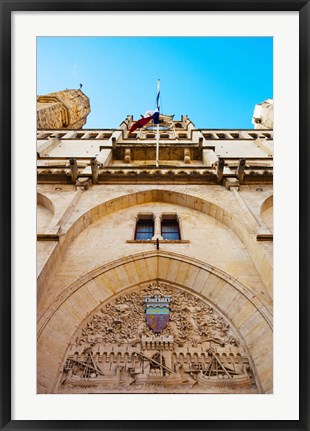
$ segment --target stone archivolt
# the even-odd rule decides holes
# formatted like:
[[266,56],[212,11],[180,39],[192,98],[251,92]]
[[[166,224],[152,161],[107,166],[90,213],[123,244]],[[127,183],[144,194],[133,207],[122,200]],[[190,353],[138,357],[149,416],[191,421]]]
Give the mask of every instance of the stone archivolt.
[[[222,315],[208,304],[192,294],[160,282],[154,282],[148,286],[119,296],[104,305],[79,328],[76,339],[68,349],[60,380],[56,392],[62,393],[89,392],[102,393],[106,392],[129,393],[137,392],[200,393],[219,393],[223,392],[252,393],[258,392],[250,365],[248,354]],[[151,296],[170,296],[170,321],[160,334],[154,334],[146,323],[144,299],[146,295]]]

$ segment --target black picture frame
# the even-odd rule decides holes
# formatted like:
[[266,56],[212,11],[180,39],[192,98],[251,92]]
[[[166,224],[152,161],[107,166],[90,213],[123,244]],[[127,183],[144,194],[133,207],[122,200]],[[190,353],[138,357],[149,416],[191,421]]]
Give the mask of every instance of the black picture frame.
[[[308,241],[309,231],[309,179],[310,163],[308,146],[309,142],[309,35],[310,13],[309,1],[297,0],[195,0],[191,2],[181,0],[159,1],[155,2],[140,0],[109,0],[85,1],[80,0],[68,1],[22,0],[18,1],[0,0],[1,28],[1,117],[0,123],[1,137],[0,153],[1,167],[1,201],[0,205],[1,221],[1,252],[0,268],[1,278],[0,301],[1,312],[0,349],[0,422],[2,430],[69,429],[81,430],[88,429],[102,429],[106,431],[117,429],[131,430],[138,429],[157,429],[166,430],[176,429],[189,430],[196,429],[219,430],[266,430],[283,429],[309,430],[309,307],[309,245]],[[300,158],[299,162],[300,198],[300,302],[300,339],[299,420],[293,421],[280,420],[228,421],[157,421],[152,423],[144,421],[98,421],[24,420],[11,420],[11,279],[11,189],[10,185],[11,171],[11,100],[11,13],[17,11],[130,11],[246,11],[299,11],[300,34],[299,51],[300,85],[299,95],[300,99],[299,140]],[[292,286],[296,292],[298,286]]]

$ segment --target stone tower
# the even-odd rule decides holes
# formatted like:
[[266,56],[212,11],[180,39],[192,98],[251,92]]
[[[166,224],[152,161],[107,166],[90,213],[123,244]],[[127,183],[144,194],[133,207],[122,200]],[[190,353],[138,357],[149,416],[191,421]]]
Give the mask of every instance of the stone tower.
[[86,123],[87,117],[91,110],[89,98],[80,90],[70,89],[72,90],[65,90],[44,95],[37,96],[37,129],[81,129]]

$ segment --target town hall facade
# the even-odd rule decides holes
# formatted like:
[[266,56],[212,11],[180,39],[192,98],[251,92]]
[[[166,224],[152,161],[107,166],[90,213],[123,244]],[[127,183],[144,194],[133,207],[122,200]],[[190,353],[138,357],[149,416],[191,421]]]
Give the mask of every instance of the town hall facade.
[[[91,102],[81,90],[66,90],[37,97],[37,268],[38,274],[37,385],[39,393],[272,393],[273,383],[273,268],[272,264],[273,150],[273,100],[268,100],[253,107],[253,129],[197,129],[191,119],[184,115],[177,119],[172,115],[160,115],[159,137],[156,128],[150,123],[130,134],[130,128],[137,119],[127,116],[117,129],[84,129]],[[156,163],[157,144],[159,149]]]

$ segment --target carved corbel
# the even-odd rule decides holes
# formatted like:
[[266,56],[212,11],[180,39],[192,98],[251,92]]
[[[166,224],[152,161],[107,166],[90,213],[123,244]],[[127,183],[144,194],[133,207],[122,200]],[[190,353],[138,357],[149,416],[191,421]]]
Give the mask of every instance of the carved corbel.
[[86,177],[79,177],[76,182],[76,189],[79,190],[84,190],[84,191],[89,189],[92,183],[91,179]]
[[99,169],[98,168],[98,162],[96,158],[92,158],[94,159],[91,159],[91,163],[92,179],[93,184],[96,184],[98,180]]
[[78,177],[78,171],[77,160],[75,158],[71,158],[69,162],[70,164],[71,177],[72,179],[73,184],[75,184]]
[[219,159],[217,165],[217,182],[218,184],[222,183],[223,178],[224,164],[224,159],[220,158]]
[[240,184],[242,184],[244,183],[245,167],[245,159],[240,159],[237,170],[237,176]]

